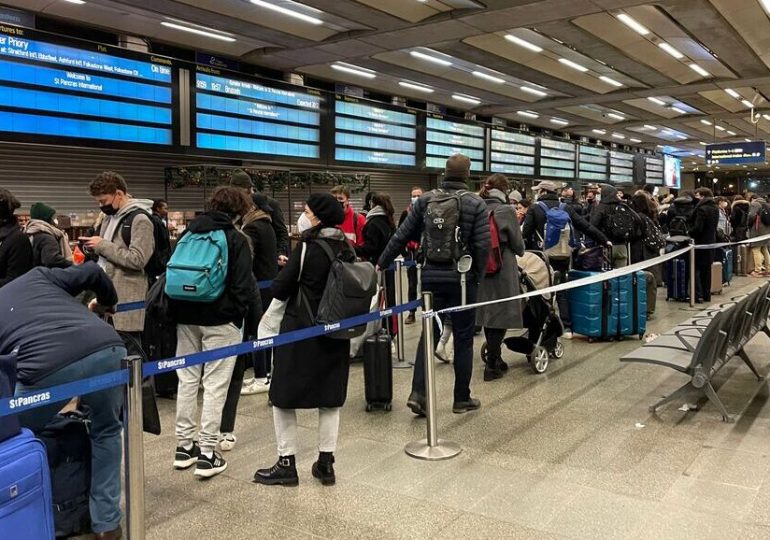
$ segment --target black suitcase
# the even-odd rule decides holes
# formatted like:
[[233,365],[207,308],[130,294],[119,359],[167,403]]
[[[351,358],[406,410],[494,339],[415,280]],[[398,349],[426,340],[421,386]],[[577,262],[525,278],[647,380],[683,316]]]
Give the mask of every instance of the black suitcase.
[[391,339],[385,329],[365,339],[363,350],[364,378],[365,387],[366,411],[379,410],[390,411],[392,407],[393,381],[392,370]]

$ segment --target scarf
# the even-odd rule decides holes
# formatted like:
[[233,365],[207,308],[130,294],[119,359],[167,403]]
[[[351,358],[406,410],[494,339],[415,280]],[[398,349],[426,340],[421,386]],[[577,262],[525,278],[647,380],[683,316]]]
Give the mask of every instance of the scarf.
[[367,223],[373,218],[377,216],[385,216],[387,215],[385,211],[380,205],[373,207],[366,215],[366,221]]
[[25,233],[30,236],[41,233],[53,235],[59,244],[60,251],[62,255],[66,260],[71,261],[73,260],[73,255],[69,245],[69,240],[65,232],[50,223],[36,219],[30,219],[25,228]]
[[[101,223],[103,230],[101,235],[104,240],[114,242],[114,238],[121,222],[128,214],[138,209],[143,209],[149,214],[151,211],[152,201],[143,199],[130,199],[128,203],[113,216],[104,216]],[[103,269],[106,269],[108,261],[104,257],[100,256],[98,262],[99,266]]]
[[242,226],[246,226],[250,223],[260,220],[266,220],[272,224],[272,219],[268,213],[258,208],[254,208],[242,217]]

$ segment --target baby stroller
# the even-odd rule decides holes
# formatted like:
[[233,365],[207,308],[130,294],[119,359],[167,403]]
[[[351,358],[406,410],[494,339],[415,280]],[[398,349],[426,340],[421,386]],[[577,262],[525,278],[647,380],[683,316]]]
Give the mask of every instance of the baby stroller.
[[[509,350],[525,355],[535,373],[544,373],[548,366],[550,358],[560,359],[565,352],[560,337],[563,333],[563,327],[559,314],[555,294],[547,294],[530,297],[524,300],[523,319],[526,332],[520,336],[505,338],[504,343]],[[548,264],[546,255],[541,252],[527,251],[523,257],[517,257],[522,292],[528,292],[551,286],[554,282],[554,272]],[[481,349],[482,360],[487,363],[487,345],[485,341]]]

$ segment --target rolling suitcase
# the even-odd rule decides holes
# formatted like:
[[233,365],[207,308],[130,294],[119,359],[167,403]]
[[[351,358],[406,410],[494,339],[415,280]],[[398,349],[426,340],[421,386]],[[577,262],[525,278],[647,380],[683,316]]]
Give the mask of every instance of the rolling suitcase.
[[364,343],[363,353],[365,395],[367,412],[374,410],[390,411],[392,406],[393,382],[392,370],[391,339],[385,329],[367,338]]
[[667,268],[667,300],[671,300],[684,301],[688,299],[688,282],[687,261],[681,258],[677,258],[666,262]]
[[753,272],[754,268],[753,258],[750,245],[741,244],[737,246],[737,266],[736,273],[740,276],[746,276]]
[[723,284],[727,284],[729,286],[732,280],[734,269],[733,263],[734,261],[734,254],[733,249],[729,248],[724,248],[720,251],[722,251],[723,276],[722,278]]
[[22,429],[19,434],[0,443],[0,537],[10,539],[54,539],[53,506],[49,468],[45,446],[27,429]]
[[[16,373],[16,355],[14,351],[8,355],[0,355],[0,397],[12,397],[14,394],[17,380]],[[21,430],[18,415],[4,416],[0,418],[0,442],[10,438],[18,434]]]
[[[610,290],[613,279],[568,290],[568,298],[573,332],[586,336],[591,340],[595,338],[604,339],[609,337],[613,329],[617,328],[617,312],[612,309],[611,294]],[[573,270],[568,273],[569,280],[572,281],[599,274],[599,272]]]
[[612,302],[617,302],[618,324],[616,337],[631,336],[635,335],[642,339],[646,330],[647,314],[647,272],[640,271],[611,280],[617,282],[617,295],[612,298]]
[[723,262],[713,262],[711,266],[711,294],[721,294],[723,286]]

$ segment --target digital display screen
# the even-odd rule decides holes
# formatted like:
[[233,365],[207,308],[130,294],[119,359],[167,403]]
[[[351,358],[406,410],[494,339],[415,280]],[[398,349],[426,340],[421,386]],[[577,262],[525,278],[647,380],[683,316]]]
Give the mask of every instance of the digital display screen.
[[540,138],[540,170],[539,175],[547,177],[568,178],[573,179],[575,176],[576,152],[575,144],[569,141],[563,141],[544,138]]
[[752,141],[748,142],[731,143],[707,145],[705,155],[706,163],[709,165],[724,164],[733,165],[765,163],[766,159],[765,155],[766,151],[766,145],[765,141]]
[[610,181],[614,183],[622,183],[629,184],[633,183],[634,154],[627,153],[616,151],[610,151]]
[[354,162],[381,165],[405,166],[416,167],[416,152],[417,114],[415,110],[388,108],[379,104],[375,105],[351,96],[337,95],[335,103],[335,161]]
[[664,186],[677,189],[681,187],[681,160],[672,156],[666,155],[664,157]]
[[86,140],[161,145],[173,145],[173,97],[172,86],[174,69],[169,59],[121,50],[91,43],[61,44],[54,37],[24,29],[0,25],[0,132],[36,136],[77,138]]
[[198,66],[195,82],[195,126],[197,147],[228,152],[237,152],[296,158],[318,159],[320,155],[320,131],[322,98],[320,92],[292,87],[278,83],[264,84],[256,80],[249,80],[224,76],[216,69]]
[[484,170],[485,148],[485,128],[475,123],[456,120],[449,120],[438,114],[428,114],[426,128],[426,167],[431,168],[443,169],[448,158],[453,155],[459,153],[466,155],[471,159],[471,171],[481,172]]
[[533,176],[535,172],[536,150],[536,138],[527,134],[511,131],[507,131],[500,127],[495,127],[491,129],[490,152],[490,168],[492,172],[507,174]]
[[647,156],[645,163],[645,175],[646,183],[658,185],[663,185],[664,169],[664,160],[657,157]]
[[605,149],[589,146],[580,146],[579,150],[578,165],[578,176],[580,179],[597,181],[607,181],[608,177],[608,163],[609,151]]

